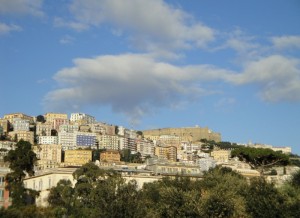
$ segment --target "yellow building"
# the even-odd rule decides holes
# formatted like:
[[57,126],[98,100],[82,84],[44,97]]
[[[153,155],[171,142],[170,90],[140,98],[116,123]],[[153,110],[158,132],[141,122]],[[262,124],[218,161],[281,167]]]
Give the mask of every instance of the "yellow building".
[[66,150],[65,153],[65,157],[64,161],[65,165],[80,166],[85,164],[91,161],[92,161],[92,150]]
[[21,113],[11,113],[13,114],[8,114],[4,115],[4,119],[8,120],[11,123],[13,123],[13,119],[18,118],[25,120],[27,120],[31,122],[32,124],[34,121],[34,120],[32,116],[29,116],[25,114]]
[[103,162],[103,161],[106,162],[120,162],[120,158],[121,158],[119,151],[115,150],[107,150],[103,152],[101,152],[100,157],[100,161]]
[[229,161],[230,153],[231,153],[230,150],[215,150],[211,152],[211,157],[218,162],[222,163],[227,162]]
[[46,121],[46,122],[53,123],[54,119],[60,119],[67,120],[68,115],[63,113],[46,113],[44,116],[44,117]]
[[156,147],[155,148],[155,155],[159,157],[160,158],[166,158],[168,160],[175,162],[177,161],[177,148],[173,146],[160,147],[158,146]]

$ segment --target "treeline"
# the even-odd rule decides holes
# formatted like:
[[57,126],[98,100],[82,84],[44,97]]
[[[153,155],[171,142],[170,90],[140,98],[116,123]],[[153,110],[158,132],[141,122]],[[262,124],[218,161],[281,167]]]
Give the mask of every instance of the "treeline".
[[40,208],[33,205],[13,205],[7,209],[0,209],[0,217],[41,217],[45,218],[49,217],[85,217],[89,218],[104,217],[114,217],[118,218],[123,217],[133,218],[162,217],[259,217],[263,218],[278,217],[300,217],[300,171],[295,174],[290,181],[279,187],[275,187],[274,184],[268,183],[261,177],[248,180],[244,177],[228,168],[220,168],[218,167],[207,172],[201,180],[194,180],[188,177],[184,177],[178,176],[174,178],[166,177],[156,182],[145,184],[142,189],[138,189],[135,181],[126,183],[120,174],[114,171],[106,171],[101,169],[92,163],[87,163],[73,173],[73,177],[78,181],[73,188],[70,181],[62,180],[54,187],[50,191],[48,199],[49,205],[47,208]]

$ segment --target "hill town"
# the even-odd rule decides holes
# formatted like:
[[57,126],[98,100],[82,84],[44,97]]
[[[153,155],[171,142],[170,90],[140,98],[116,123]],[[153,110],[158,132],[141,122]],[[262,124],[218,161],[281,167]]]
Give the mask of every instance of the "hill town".
[[[264,176],[267,181],[280,185],[286,181],[300,168],[296,165],[284,163],[281,159],[264,165],[272,167],[259,168],[263,165],[255,165],[238,155],[234,155],[234,151],[245,148],[256,149],[266,149],[280,155],[292,156],[291,146],[275,147],[271,145],[257,144],[240,144],[222,141],[221,134],[213,131],[206,127],[163,128],[140,131],[126,128],[122,126],[114,125],[96,121],[94,116],[83,113],[71,113],[69,118],[66,113],[47,113],[43,115],[31,116],[21,113],[4,114],[0,121],[0,162],[1,166],[0,177],[0,207],[8,208],[12,203],[7,183],[6,175],[12,172],[11,161],[7,157],[10,151],[14,151],[25,142],[29,142],[36,159],[33,166],[33,174],[26,173],[22,181],[25,188],[40,192],[34,201],[37,207],[47,207],[49,203],[49,190],[54,187],[62,180],[69,180],[74,187],[77,181],[74,174],[79,168],[93,162],[99,169],[108,170],[113,170],[119,173],[126,182],[136,181],[138,190],[142,188],[144,184],[159,181],[166,177],[173,178],[177,176],[188,177],[196,180],[201,179],[211,168],[226,167],[248,178]],[[299,160],[297,154],[295,160]]]

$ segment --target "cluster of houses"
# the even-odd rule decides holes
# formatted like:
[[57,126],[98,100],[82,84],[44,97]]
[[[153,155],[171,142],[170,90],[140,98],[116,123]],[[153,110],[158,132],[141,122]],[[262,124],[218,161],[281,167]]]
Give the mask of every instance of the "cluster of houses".
[[[163,176],[172,176],[176,175],[189,176],[200,178],[204,172],[218,164],[230,167],[247,176],[259,176],[258,172],[250,168],[248,164],[230,158],[230,150],[213,149],[209,153],[201,139],[213,140],[217,142],[221,141],[221,135],[212,131],[206,127],[202,128],[198,126],[181,128],[169,128],[141,131],[137,131],[119,126],[98,122],[93,116],[83,113],[72,113],[68,119],[68,114],[60,113],[48,113],[34,117],[21,113],[5,114],[0,120],[0,201],[0,207],[9,205],[9,195],[5,189],[5,174],[10,171],[3,158],[10,150],[15,148],[17,142],[22,139],[33,144],[33,150],[37,156],[38,160],[35,166],[35,176],[24,180],[25,187],[41,191],[37,204],[43,206],[47,205],[46,197],[51,187],[55,186],[60,179],[68,179],[75,183],[72,174],[76,169],[86,163],[93,161],[100,167],[106,169],[112,168],[118,171],[128,180],[135,179],[140,187],[146,182],[151,182],[159,179]],[[143,163],[126,163],[122,161],[120,151],[128,150],[132,154],[139,154]],[[100,156],[95,160],[93,152],[101,150]],[[282,152],[291,152],[290,147],[282,148]]]

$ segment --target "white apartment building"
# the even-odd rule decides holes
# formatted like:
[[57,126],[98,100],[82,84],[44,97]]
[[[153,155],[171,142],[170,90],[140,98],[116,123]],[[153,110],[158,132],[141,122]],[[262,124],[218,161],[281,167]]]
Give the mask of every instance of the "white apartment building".
[[196,161],[197,165],[199,165],[202,172],[203,171],[207,171],[211,168],[215,168],[216,166],[217,161],[215,160],[211,157],[204,157],[206,158],[201,158],[197,160]]
[[79,130],[79,125],[75,124],[74,125],[68,124],[62,124],[64,125],[60,125],[59,128],[59,132],[68,132],[70,133],[75,132]]
[[107,149],[114,150],[119,150],[119,137],[115,135],[99,135],[98,134],[97,139],[99,143],[99,148],[101,149],[105,149],[103,148]]
[[42,145],[49,144],[58,144],[58,136],[39,136],[38,139],[38,144]]
[[95,123],[95,118],[93,116],[83,113],[72,113],[70,119],[71,122],[76,122],[74,123],[78,122],[84,124],[90,124]]
[[58,145],[59,143],[62,147],[62,151],[63,150],[75,149],[76,147],[76,133],[74,132],[59,132],[58,135]]
[[14,131],[29,131],[30,127],[30,121],[28,120],[23,119],[19,118],[13,118],[13,127]]
[[136,141],[137,147],[136,151],[141,153],[142,156],[146,156],[150,155],[150,156],[154,155],[155,149],[154,144],[153,142],[146,139],[137,139]]

